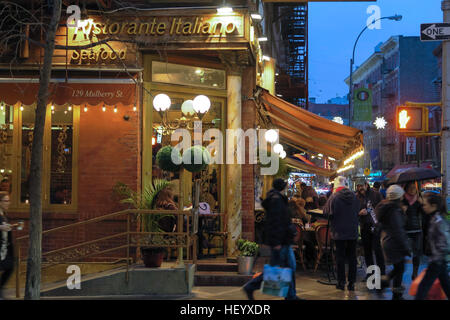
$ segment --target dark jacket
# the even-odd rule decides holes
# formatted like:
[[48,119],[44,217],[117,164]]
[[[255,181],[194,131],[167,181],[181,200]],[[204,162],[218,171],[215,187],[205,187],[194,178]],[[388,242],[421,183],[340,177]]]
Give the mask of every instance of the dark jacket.
[[[2,261],[8,260],[12,260],[12,259],[14,255],[14,250],[12,240],[12,232],[10,231],[8,232],[0,232],[0,248],[1,248],[5,245],[6,251],[7,249],[6,254],[3,260]],[[7,223],[8,223],[7,218],[4,216],[0,215],[0,224]]]
[[381,241],[384,254],[388,264],[395,264],[404,261],[405,257],[410,255],[410,249],[407,235],[404,226],[403,212],[400,206],[402,202],[398,201],[393,201],[383,200],[376,208],[376,214],[381,230]]
[[288,201],[287,197],[276,190],[272,188],[267,194],[266,198],[263,200],[262,205],[265,210],[264,237],[264,243],[269,246],[288,245],[292,243],[292,237],[290,236],[289,227],[291,224],[291,220],[288,205]]
[[[358,198],[360,202],[360,210],[365,209],[367,209],[369,201],[370,201],[372,208],[374,208],[375,209],[378,204],[383,200],[381,193],[371,188],[369,188],[364,196],[358,195]],[[374,226],[374,222],[372,218],[369,213],[367,215],[363,215],[359,216],[359,220],[361,229],[361,231],[365,230],[369,230],[370,228]]]
[[422,229],[422,217],[424,214],[422,207],[418,200],[411,205],[410,206],[406,199],[403,199],[403,205],[407,206],[407,209],[404,215],[405,221],[405,230],[408,231],[421,231]]
[[333,240],[357,240],[358,236],[358,213],[360,204],[354,193],[347,188],[345,188],[333,194],[332,194],[324,208],[324,215],[330,215],[331,225],[331,235]]
[[439,212],[437,212],[431,217],[428,235],[428,240],[431,251],[430,262],[440,262],[447,261],[450,248],[450,239],[447,238],[450,231],[449,229],[450,227],[449,223],[443,218]]

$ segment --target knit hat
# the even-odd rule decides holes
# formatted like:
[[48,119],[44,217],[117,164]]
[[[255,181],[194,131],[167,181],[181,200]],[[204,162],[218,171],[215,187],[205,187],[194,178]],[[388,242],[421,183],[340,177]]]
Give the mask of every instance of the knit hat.
[[274,189],[279,190],[277,191],[281,191],[286,187],[287,183],[288,182],[286,182],[282,179],[280,178],[278,178],[274,180],[272,185]]
[[333,183],[334,185],[334,189],[336,189],[340,187],[346,187],[346,178],[342,176],[339,176],[335,178]]
[[403,189],[398,185],[391,185],[386,191],[386,199],[389,200],[396,200],[401,198],[404,194],[405,193]]

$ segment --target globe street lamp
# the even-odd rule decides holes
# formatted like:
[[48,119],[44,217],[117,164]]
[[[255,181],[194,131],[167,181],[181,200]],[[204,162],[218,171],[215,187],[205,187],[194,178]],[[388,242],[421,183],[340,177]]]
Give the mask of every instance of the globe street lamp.
[[[350,81],[349,88],[349,125],[350,127],[352,122],[353,108],[353,69],[355,53],[356,46],[358,42],[359,39],[364,32],[364,31],[368,29],[369,25],[366,25],[366,26],[360,33],[356,39],[356,40],[353,47],[352,57],[350,61],[350,76],[349,83]],[[383,17],[373,20],[371,24],[375,24],[376,22],[380,20],[387,19],[397,21],[403,20],[401,15],[395,15],[393,16]]]

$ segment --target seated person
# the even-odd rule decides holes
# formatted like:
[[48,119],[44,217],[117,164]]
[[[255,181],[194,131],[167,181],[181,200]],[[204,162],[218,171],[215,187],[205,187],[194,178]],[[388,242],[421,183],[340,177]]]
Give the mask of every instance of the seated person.
[[[156,201],[156,209],[171,210],[178,210],[177,206],[174,200],[172,189],[168,188],[165,188],[158,193]],[[174,232],[176,229],[176,217],[173,215],[168,215],[161,218],[158,223],[161,229],[165,232]]]

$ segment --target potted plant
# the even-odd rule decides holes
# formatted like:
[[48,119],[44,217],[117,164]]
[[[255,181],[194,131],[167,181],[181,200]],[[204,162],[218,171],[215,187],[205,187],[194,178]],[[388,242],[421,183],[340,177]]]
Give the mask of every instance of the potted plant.
[[[155,209],[156,201],[159,192],[164,189],[172,186],[172,183],[163,179],[156,179],[151,183],[145,187],[141,194],[134,191],[128,186],[120,182],[114,187],[114,192],[121,197],[120,202],[131,205],[135,209],[146,209],[148,210]],[[161,247],[147,247],[143,246],[141,249],[142,258],[146,267],[160,267],[167,248]],[[159,221],[163,218],[171,215],[159,214],[139,214],[138,217],[140,224],[140,232],[164,232],[159,223]],[[160,235],[149,235],[148,244],[157,245],[162,243],[163,239]]]
[[242,239],[237,240],[237,248],[240,252],[240,254],[237,258],[238,266],[238,273],[240,274],[251,275],[254,263],[254,262],[259,250],[259,246],[257,243]]

